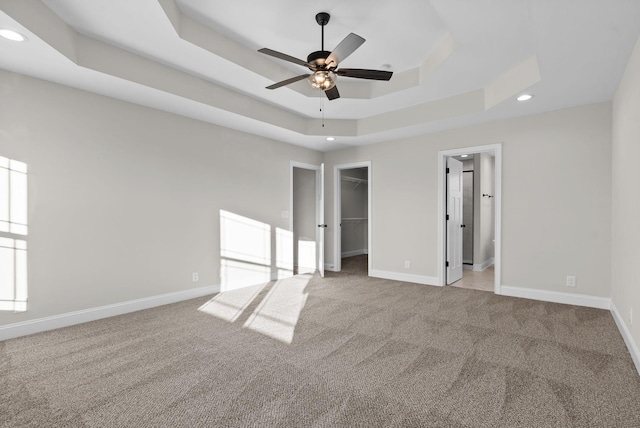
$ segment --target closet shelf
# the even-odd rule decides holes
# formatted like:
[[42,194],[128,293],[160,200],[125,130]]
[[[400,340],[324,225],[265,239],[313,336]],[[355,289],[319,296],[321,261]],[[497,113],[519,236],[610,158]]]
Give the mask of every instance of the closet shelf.
[[340,226],[341,226],[346,223],[347,223],[351,224],[354,229],[360,225],[361,224],[365,223],[369,219],[365,218],[354,217],[350,218],[342,218],[341,221]]
[[368,179],[362,179],[353,177],[345,176],[341,176],[341,181],[352,183],[356,183],[353,189],[354,191],[360,184],[364,184],[368,183]]

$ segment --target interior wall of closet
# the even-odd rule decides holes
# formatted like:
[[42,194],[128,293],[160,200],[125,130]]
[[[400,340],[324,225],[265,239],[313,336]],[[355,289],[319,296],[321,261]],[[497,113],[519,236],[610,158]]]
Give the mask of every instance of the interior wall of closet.
[[368,179],[368,168],[355,168],[341,171],[341,256],[342,258],[365,254],[368,254]]

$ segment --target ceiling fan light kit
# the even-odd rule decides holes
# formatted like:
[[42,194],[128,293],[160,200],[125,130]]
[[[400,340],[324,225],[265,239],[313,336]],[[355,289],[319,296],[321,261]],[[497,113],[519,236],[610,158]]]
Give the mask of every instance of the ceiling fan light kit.
[[310,85],[313,89],[324,91],[329,101],[340,97],[336,84],[337,76],[373,80],[389,81],[394,73],[390,71],[386,71],[363,69],[338,69],[339,62],[345,59],[364,43],[365,39],[353,33],[346,36],[332,52],[324,51],[324,26],[330,21],[330,15],[325,12],[321,12],[316,15],[316,22],[322,27],[321,38],[321,50],[310,53],[306,62],[283,53],[266,48],[261,48],[259,52],[299,65],[307,67],[312,73],[298,76],[267,86],[267,89],[275,89],[307,78]]
[[335,87],[336,81],[336,76],[334,72],[330,71],[316,71],[315,73],[309,76],[309,81],[312,88],[325,91],[331,89]]

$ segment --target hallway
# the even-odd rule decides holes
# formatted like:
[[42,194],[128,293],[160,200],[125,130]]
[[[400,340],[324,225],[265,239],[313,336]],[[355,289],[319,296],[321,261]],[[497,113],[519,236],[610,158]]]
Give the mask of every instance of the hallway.
[[449,285],[462,288],[485,291],[494,292],[494,265],[492,265],[483,271],[475,271],[463,269],[463,278]]

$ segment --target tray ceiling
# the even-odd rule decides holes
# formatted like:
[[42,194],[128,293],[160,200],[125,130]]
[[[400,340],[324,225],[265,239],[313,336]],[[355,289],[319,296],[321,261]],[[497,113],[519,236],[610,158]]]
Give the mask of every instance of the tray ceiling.
[[[27,44],[1,40],[0,68],[255,134],[322,151],[391,140],[495,120],[611,100],[640,31],[640,2],[629,0],[559,0],[555,1],[517,0],[400,0],[393,2],[370,0],[303,2],[290,0],[225,2],[205,0],[29,0],[0,0],[0,27],[14,29],[28,36]],[[325,49],[330,50],[352,31],[368,40],[340,66],[391,70],[395,73],[390,82],[363,81],[338,77],[341,99],[330,101],[308,87],[306,80],[274,91],[265,89],[269,84],[306,72],[304,68],[260,54],[257,49],[267,47],[303,59],[311,52],[320,49],[320,28],[313,17],[322,10],[331,13],[331,20],[325,28]],[[536,95],[529,103],[517,103],[515,97],[527,91]],[[326,141],[325,136],[336,136],[336,141]]]

